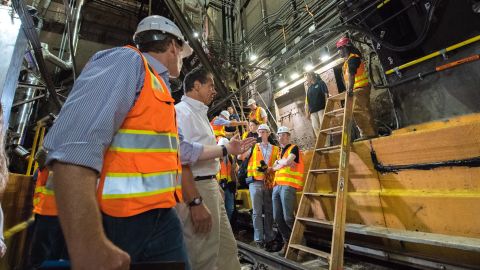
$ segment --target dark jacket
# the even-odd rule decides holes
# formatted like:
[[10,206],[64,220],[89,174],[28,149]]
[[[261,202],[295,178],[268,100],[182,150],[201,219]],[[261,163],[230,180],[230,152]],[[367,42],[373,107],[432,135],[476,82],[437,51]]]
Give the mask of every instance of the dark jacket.
[[327,86],[323,80],[320,78],[318,76],[316,82],[309,87],[307,91],[308,109],[310,113],[314,113],[324,109],[325,107],[326,100],[325,95],[329,94],[328,93],[328,89]]

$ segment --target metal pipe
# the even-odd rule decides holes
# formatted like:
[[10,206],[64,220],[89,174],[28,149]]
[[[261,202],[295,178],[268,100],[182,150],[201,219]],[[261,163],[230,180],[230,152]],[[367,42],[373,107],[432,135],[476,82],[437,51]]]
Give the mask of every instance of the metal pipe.
[[65,70],[69,70],[72,69],[72,63],[70,62],[65,61],[54,55],[50,52],[48,48],[48,44],[44,43],[40,43],[42,44],[42,51],[44,58],[44,59],[61,68]]
[[[19,136],[13,140],[13,144],[23,144],[25,138],[25,134],[27,126],[31,116],[33,108],[33,103],[26,103],[28,104],[23,104],[20,108],[12,126],[15,127],[15,131]],[[25,88],[24,95],[21,99],[30,99],[34,97],[37,90],[33,87]],[[25,77],[24,82],[31,84],[35,84],[39,81],[36,76],[34,76],[32,72],[28,72]]]
[[70,55],[69,53],[69,59],[72,63],[73,78],[75,82],[75,80],[77,75],[76,68],[76,63],[74,53],[73,39],[72,26],[72,13],[71,8],[68,3],[68,0],[63,0],[65,13],[66,15],[66,25],[68,36],[68,42]]
[[476,36],[459,43],[450,46],[446,48],[432,53],[404,64],[397,67],[390,69],[384,73],[388,75],[408,67],[413,66],[417,64],[425,61],[434,57],[445,54],[447,52],[452,51],[459,48],[475,42],[480,40],[480,35]]
[[[40,94],[30,99],[24,100],[13,104],[12,107],[12,108],[18,106],[35,101],[36,100],[40,99],[45,97],[45,94]],[[69,90],[65,88],[60,88],[62,89],[57,89],[56,92],[57,94],[63,91]],[[39,87],[35,89],[45,89],[45,87]]]
[[75,10],[74,20],[73,35],[73,43],[74,51],[73,56],[75,56],[79,37],[80,25],[80,21],[81,11],[83,7],[84,3],[84,0],[77,0],[77,4]]
[[209,72],[211,72],[216,82],[216,86],[220,95],[227,95],[229,92],[223,83],[217,69],[213,67],[212,63],[208,58],[204,51],[202,46],[197,38],[193,37],[193,34],[191,30],[191,23],[182,13],[175,0],[164,0],[168,8],[171,12],[178,23],[179,28],[182,30],[193,49],[200,61]]

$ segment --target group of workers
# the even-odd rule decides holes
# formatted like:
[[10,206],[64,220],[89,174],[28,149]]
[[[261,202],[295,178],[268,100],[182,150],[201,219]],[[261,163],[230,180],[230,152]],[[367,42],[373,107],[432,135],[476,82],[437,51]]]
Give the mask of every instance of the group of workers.
[[[257,247],[270,251],[277,251],[274,246],[275,235],[273,227],[273,220],[277,224],[277,228],[283,239],[283,247],[279,254],[284,256],[294,221],[294,208],[296,204],[296,192],[302,190],[303,184],[304,165],[299,147],[291,142],[291,132],[286,126],[279,127],[277,134],[280,147],[270,141],[271,133],[267,120],[266,110],[257,105],[253,99],[249,99],[247,103],[250,109],[248,126],[249,130],[243,133],[242,138],[256,138],[257,142],[254,146],[243,154],[237,156],[236,159],[246,165],[246,182],[248,186],[252,205],[252,219],[254,231],[254,240]],[[234,194],[237,185],[234,180],[237,175],[235,157],[229,157],[221,159],[221,168],[217,178],[225,193],[225,208],[230,219],[234,208]],[[242,125],[247,125],[246,121],[228,121],[230,114],[228,110],[222,112],[211,121],[218,143],[228,142],[227,137],[232,135],[225,132],[226,127]]]
[[[250,98],[247,103],[251,111],[248,123],[235,118],[233,110],[223,112],[210,122],[207,115],[208,107],[216,95],[212,73],[197,67],[185,76],[183,87],[184,95],[179,103],[175,105],[168,79],[179,77],[183,59],[191,55],[192,51],[176,24],[165,17],[154,15],[145,18],[139,24],[133,38],[135,46],[118,47],[96,53],[89,61],[76,81],[57,119],[46,136],[42,152],[37,157],[40,167],[38,173],[34,199],[35,225],[32,242],[29,269],[36,269],[44,260],[69,258],[73,269],[129,269],[130,263],[173,261],[184,263],[185,269],[240,269],[235,240],[229,220],[233,212],[235,185],[232,181],[234,157],[244,161],[253,209],[254,241],[262,248],[269,249],[274,237],[272,225],[275,220],[286,247],[293,226],[296,191],[302,189],[304,166],[300,149],[290,142],[291,132],[286,126],[279,127],[277,133],[280,147],[272,144],[266,111]],[[348,50],[349,54],[345,70],[349,92],[367,86],[359,79],[364,75],[358,65],[355,72],[350,67],[359,54]],[[238,125],[250,125],[240,140],[239,134],[230,136]],[[368,136],[373,135],[366,129],[360,129]],[[56,243],[55,248],[44,243]],[[44,228],[55,228],[47,233]],[[368,106],[366,98],[362,104]]]

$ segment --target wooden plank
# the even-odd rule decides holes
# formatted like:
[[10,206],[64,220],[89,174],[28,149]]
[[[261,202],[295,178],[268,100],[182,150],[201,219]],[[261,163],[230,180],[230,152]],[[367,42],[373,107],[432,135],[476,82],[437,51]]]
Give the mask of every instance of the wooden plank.
[[480,202],[480,192],[476,191],[451,191],[445,190],[436,192],[416,191],[410,191],[386,191],[381,193],[380,196],[383,208],[386,224],[388,228],[443,234],[447,235],[468,237],[480,239],[480,209],[477,204]]
[[335,151],[340,150],[341,146],[340,145],[337,145],[333,146],[324,147],[320,148],[314,150],[322,153],[331,151]]
[[460,124],[432,130],[424,130],[417,132],[413,132],[392,136],[380,138],[372,140],[373,148],[375,150],[378,160],[384,165],[401,165],[425,163],[436,162],[451,160],[458,160],[476,157],[480,156],[480,121],[471,123],[460,123]]
[[[304,238],[305,225],[301,222],[296,219],[293,226],[291,236],[288,245],[286,255],[285,257],[288,259],[294,259],[295,255],[291,247],[291,245],[301,244]],[[315,189],[315,184],[316,180],[313,173],[311,173],[311,170],[316,168],[320,165],[321,157],[318,152],[313,152],[312,160],[309,166],[309,171],[305,181],[304,192],[310,192]],[[309,216],[312,211],[312,206],[310,200],[306,196],[302,195],[297,211],[297,216]],[[318,137],[316,142],[315,149],[319,148],[324,146],[326,142],[326,134],[320,133]],[[325,110],[330,112],[336,103],[329,99],[327,99]],[[325,117],[323,121],[322,121],[320,129],[324,129],[330,126],[332,121],[326,120]]]
[[310,223],[318,224],[331,226],[333,225],[333,221],[323,220],[311,217],[297,217],[297,219],[305,222]]
[[297,244],[293,244],[289,247],[299,250],[315,255],[323,258],[328,259],[330,258],[330,254],[322,251],[305,246]]
[[332,193],[327,193],[311,192],[305,192],[303,193],[305,196],[322,197],[329,197],[334,198],[336,197],[336,193],[330,192]]
[[429,122],[415,125],[408,126],[398,130],[394,130],[392,134],[394,135],[398,135],[407,133],[412,132],[425,131],[423,130],[431,131],[435,129],[440,129],[457,125],[468,123],[476,122],[480,121],[480,113],[471,114],[454,117],[448,119],[436,121]]
[[385,238],[414,243],[418,243],[430,245],[476,252],[480,252],[480,239],[471,238],[438,234],[403,230],[381,227],[368,226],[356,224],[347,224],[347,231],[352,233],[365,235]]
[[325,168],[327,169],[314,169],[310,170],[310,172],[315,174],[328,173],[337,173],[338,171],[339,170],[335,168],[327,168],[329,169]]
[[331,270],[343,269],[345,227],[347,204],[347,197],[349,177],[349,162],[351,143],[351,137],[353,122],[353,109],[355,101],[353,94],[345,94],[345,111],[343,121],[340,158],[339,165],[337,192],[337,197],[335,207],[332,242],[331,249],[331,258],[329,268]]

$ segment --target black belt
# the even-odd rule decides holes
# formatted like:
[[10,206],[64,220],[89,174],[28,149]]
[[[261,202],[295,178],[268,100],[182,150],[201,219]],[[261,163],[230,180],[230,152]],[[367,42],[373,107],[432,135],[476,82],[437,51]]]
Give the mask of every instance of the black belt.
[[198,176],[193,179],[196,181],[207,180],[211,179],[215,179],[216,177],[216,175],[209,175],[207,176]]

